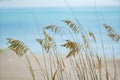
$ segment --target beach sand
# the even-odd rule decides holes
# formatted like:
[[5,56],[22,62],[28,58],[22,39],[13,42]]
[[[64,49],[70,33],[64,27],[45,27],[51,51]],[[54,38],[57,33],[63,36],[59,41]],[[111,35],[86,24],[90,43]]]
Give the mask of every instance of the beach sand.
[[[9,50],[1,50],[0,53],[0,80],[32,80],[32,77],[30,72],[26,64],[27,63],[24,57],[20,57],[18,56],[13,52]],[[33,59],[34,58],[30,55],[27,55],[29,58],[32,64],[33,69],[35,73],[36,79],[37,80],[41,80],[39,72],[38,67]],[[109,59],[108,61],[107,59],[108,67],[109,72],[113,74],[114,73],[113,62],[113,61]],[[117,68],[117,80],[120,80],[120,59],[118,59],[116,60]],[[43,64],[43,57],[42,57],[39,55],[36,56],[40,58],[38,59],[42,62],[40,63]],[[67,65],[67,60],[66,63]]]

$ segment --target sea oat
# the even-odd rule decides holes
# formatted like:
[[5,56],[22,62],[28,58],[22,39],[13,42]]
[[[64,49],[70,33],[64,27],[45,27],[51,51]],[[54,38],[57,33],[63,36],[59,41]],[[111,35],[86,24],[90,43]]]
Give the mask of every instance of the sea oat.
[[8,48],[12,50],[19,56],[23,56],[28,50],[28,49],[24,43],[18,40],[15,40],[11,38],[7,38],[8,42],[10,45]]
[[94,41],[96,44],[96,39],[93,33],[91,32],[89,32],[89,35]]
[[115,34],[117,33],[112,29],[112,27],[106,24],[103,24],[103,25],[108,32],[108,36],[114,41],[117,41],[117,43],[120,39],[120,35],[119,34]]
[[68,20],[61,20],[64,22],[76,33],[79,33],[79,29],[76,25],[76,23],[75,25],[72,21]]
[[42,47],[47,53],[49,52],[51,48],[55,48],[56,46],[56,44],[52,37],[50,36],[44,31],[44,39],[36,39],[36,40]]
[[70,51],[66,57],[67,58],[72,56],[76,56],[74,55],[79,52],[79,47],[76,45],[78,44],[69,40],[66,40],[67,43],[66,43],[62,45],[61,46],[65,47],[69,49],[70,49]]
[[83,34],[82,33],[82,37],[85,47],[88,48],[89,48],[89,43],[87,37]]
[[58,34],[62,34],[63,32],[62,27],[60,26],[54,25],[51,25],[44,27],[45,29],[50,30],[56,34],[57,33]]

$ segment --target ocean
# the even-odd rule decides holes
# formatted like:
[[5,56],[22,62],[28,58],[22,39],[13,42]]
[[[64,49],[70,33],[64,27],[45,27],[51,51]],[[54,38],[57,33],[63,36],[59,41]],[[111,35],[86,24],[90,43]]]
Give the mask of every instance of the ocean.
[[[19,8],[0,8],[0,47],[3,48],[7,47],[8,46],[6,38],[10,37],[11,38],[20,40],[26,44],[33,52],[40,52],[41,50],[41,49],[40,45],[36,42],[36,38],[42,38],[42,31],[43,27],[50,25],[56,25],[65,27],[69,28],[68,27],[62,20],[70,20],[76,23],[75,16],[76,16],[78,20],[82,25],[86,32],[91,31],[94,33],[98,42],[98,45],[100,49],[99,52],[101,51],[101,43],[99,30],[99,26],[101,27],[102,35],[104,41],[106,52],[108,55],[109,57],[110,49],[110,45],[109,47],[110,39],[108,44],[108,37],[106,40],[106,31],[102,25],[103,23],[110,25],[115,30],[117,34],[120,34],[120,6],[118,7],[114,7],[110,6],[112,7],[97,7],[95,10],[95,7],[73,7],[72,10],[74,11],[71,11],[71,9],[65,7],[59,8]],[[66,36],[65,37],[63,33],[63,37],[57,34],[58,35],[52,34],[54,33],[49,33],[50,35],[54,37],[58,44],[59,45],[60,45],[67,39],[72,39],[71,35],[69,33],[65,33]],[[113,42],[116,54],[119,56],[120,56],[120,42]],[[38,27],[40,28],[37,28]]]

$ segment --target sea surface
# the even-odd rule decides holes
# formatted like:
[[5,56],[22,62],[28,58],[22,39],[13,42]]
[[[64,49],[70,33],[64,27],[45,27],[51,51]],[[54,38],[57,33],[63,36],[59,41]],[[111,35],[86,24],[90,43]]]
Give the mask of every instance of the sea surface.
[[[104,41],[104,45],[106,53],[108,56],[111,51],[111,46],[110,48],[111,40],[108,38],[106,38],[107,32],[102,25],[103,24],[107,24],[111,26],[116,32],[118,34],[120,34],[120,6],[118,7],[110,6],[112,7],[97,7],[95,10],[95,7],[73,7],[71,11],[71,9],[66,7],[58,8],[18,8],[0,8],[0,47],[3,48],[7,47],[8,46],[6,38],[10,37],[11,38],[20,40],[26,44],[32,51],[36,52],[40,52],[41,50],[41,49],[40,45],[36,42],[36,38],[43,38],[42,33],[43,26],[44,27],[50,25],[56,25],[68,28],[68,26],[61,20],[70,20],[76,23],[76,21],[75,16],[77,19],[82,25],[86,32],[92,31],[95,35],[97,40],[97,44],[99,48],[99,52],[101,53],[103,52],[100,52],[102,47],[101,46],[100,33],[99,26],[100,28],[102,33],[102,37]],[[72,39],[71,35],[68,33],[63,33],[63,37],[57,34],[57,35],[54,34],[49,32],[50,35],[55,38],[55,39],[59,46],[60,45],[64,43],[64,40],[69,39],[73,40]],[[114,42],[112,43],[114,47],[116,55],[120,56],[120,41],[118,42]],[[62,49],[63,51],[64,54],[64,49]],[[61,49],[60,47],[59,49]]]

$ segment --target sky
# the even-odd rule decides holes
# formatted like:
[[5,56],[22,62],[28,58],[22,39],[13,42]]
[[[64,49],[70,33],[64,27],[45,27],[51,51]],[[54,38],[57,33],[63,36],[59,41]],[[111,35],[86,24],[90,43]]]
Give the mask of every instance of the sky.
[[[64,0],[0,0],[0,8],[6,8],[17,7],[15,8],[20,7],[63,7],[67,5],[65,4]],[[78,6],[76,7],[83,6],[94,6],[95,0],[65,0],[72,6],[76,6],[74,7]],[[98,6],[119,6],[120,4],[120,0],[96,0],[97,7]]]

